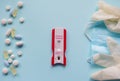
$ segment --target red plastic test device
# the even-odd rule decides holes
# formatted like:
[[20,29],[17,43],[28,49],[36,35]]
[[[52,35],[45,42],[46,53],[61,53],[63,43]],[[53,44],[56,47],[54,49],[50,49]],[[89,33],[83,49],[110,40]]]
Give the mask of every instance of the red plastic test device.
[[52,31],[52,57],[51,62],[52,66],[60,64],[61,65],[67,66],[66,65],[66,58],[65,54],[66,50],[66,36],[67,32],[65,28],[53,28]]

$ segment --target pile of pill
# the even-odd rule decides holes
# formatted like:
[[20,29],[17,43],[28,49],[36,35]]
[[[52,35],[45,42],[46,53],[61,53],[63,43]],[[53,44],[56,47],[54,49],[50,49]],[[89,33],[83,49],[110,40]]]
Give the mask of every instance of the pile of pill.
[[[5,68],[10,68],[12,65],[12,69],[14,67],[15,70],[19,65],[19,62],[16,58],[15,54],[13,54],[12,50],[6,50],[3,52],[4,56],[3,54],[4,58],[4,64]],[[22,51],[17,51],[17,53],[16,53],[18,57],[22,56]],[[5,72],[5,73],[3,72],[4,74],[8,74]],[[14,75],[13,71],[12,74]],[[4,69],[4,68],[3,67],[3,69]],[[7,72],[8,72],[8,71],[7,70]],[[16,73],[15,72],[15,74],[16,74]]]
[[[10,18],[6,19],[8,18],[2,18],[1,21],[1,25],[6,26],[4,25],[11,24],[13,23],[13,19],[11,19],[14,18],[17,16],[19,9],[23,8],[24,3],[22,1],[18,1],[17,3],[17,7],[13,8],[12,9],[10,5],[8,5],[5,7],[6,11],[8,11],[9,12],[10,10],[10,15],[12,18]],[[20,17],[19,20],[20,23],[24,23],[24,19],[25,21],[24,17]]]
[[[22,53],[21,48],[22,48],[24,44],[22,40],[23,38],[23,36],[19,34],[18,35],[15,28],[9,28],[5,33],[6,38],[5,41],[5,46],[9,48],[12,46],[12,47],[14,46],[18,49],[20,50],[14,50],[8,49],[10,50],[4,50],[3,52],[4,62],[3,60],[4,68],[2,69],[2,73],[6,75],[10,73],[13,73],[11,74],[15,75],[17,74],[17,70],[16,70],[19,66],[20,63],[18,59],[19,58],[23,55],[23,51]],[[8,18],[2,18],[1,20],[1,24],[2,26],[6,26],[8,23],[8,25],[12,25],[12,24],[14,20],[15,17],[16,19],[19,9],[22,9],[23,8],[23,4],[25,4],[21,1],[18,1],[17,4],[18,5],[14,8],[13,8],[9,5],[8,4],[5,8],[7,12],[10,12],[10,18],[6,19]],[[25,21],[24,17],[20,17],[19,19],[19,23],[24,23],[24,19]]]

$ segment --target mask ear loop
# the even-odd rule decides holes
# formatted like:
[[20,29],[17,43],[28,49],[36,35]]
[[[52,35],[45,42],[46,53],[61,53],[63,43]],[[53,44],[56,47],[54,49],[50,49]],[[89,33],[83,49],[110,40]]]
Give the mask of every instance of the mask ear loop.
[[84,33],[85,37],[91,42],[92,41],[88,34],[86,33]]
[[91,25],[95,22],[91,20],[90,21],[87,25],[87,27],[84,33],[85,36],[90,42],[93,41],[91,37],[90,35],[89,37],[89,33],[90,25]]

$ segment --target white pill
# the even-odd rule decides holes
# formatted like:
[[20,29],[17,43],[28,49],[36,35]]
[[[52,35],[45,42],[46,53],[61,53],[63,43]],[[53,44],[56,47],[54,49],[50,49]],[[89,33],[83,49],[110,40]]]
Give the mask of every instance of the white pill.
[[17,54],[19,57],[22,56],[23,52],[22,51],[18,51]]
[[12,24],[13,22],[13,21],[10,17],[8,20],[8,24]]
[[10,45],[11,44],[11,40],[7,38],[5,41],[6,46],[7,45]]
[[11,59],[15,59],[15,55],[12,54],[10,57]]
[[22,47],[23,46],[23,42],[21,41],[17,42],[16,43],[17,48],[18,47]]
[[11,64],[13,61],[10,57],[8,60],[8,64],[9,62]]
[[5,34],[7,38],[8,37],[9,37],[11,33],[12,29],[8,29]]
[[3,18],[1,21],[2,26],[3,25],[6,25],[7,23],[7,19]]
[[11,8],[8,4],[6,7],[6,11],[10,11]]
[[19,22],[22,23],[23,23],[25,19],[22,17],[20,19],[19,17]]
[[8,50],[8,54],[10,55],[14,52],[12,50]]
[[7,68],[3,68],[2,71],[3,74],[8,74],[8,69]]
[[19,65],[19,61],[18,60],[14,60],[12,64],[15,66],[18,66]]
[[18,7],[21,8],[23,7],[23,2],[22,1],[18,1],[17,4]]

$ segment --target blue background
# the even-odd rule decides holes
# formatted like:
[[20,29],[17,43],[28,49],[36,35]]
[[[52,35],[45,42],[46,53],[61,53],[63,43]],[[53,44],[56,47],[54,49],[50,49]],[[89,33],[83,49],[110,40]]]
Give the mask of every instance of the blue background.
[[[102,68],[95,66],[90,66],[86,61],[87,58],[89,54],[89,50],[90,44],[89,42],[84,35],[84,32],[88,22],[89,22],[91,16],[95,10],[97,5],[98,0],[23,0],[24,4],[25,4],[23,9],[19,10],[18,14],[14,21],[12,25],[0,26],[0,55],[1,53],[0,60],[0,71],[4,67],[3,62],[3,50],[6,49],[11,49],[14,51],[15,55],[17,50],[14,44],[17,41],[13,40],[12,45],[9,47],[5,46],[4,42],[5,38],[5,31],[9,28],[14,27],[17,31],[17,33],[23,35],[23,40],[25,44],[23,48],[21,50],[24,52],[23,57],[19,58],[17,58],[20,62],[20,66],[17,70],[18,74],[15,78],[10,72],[8,76],[4,76],[1,71],[0,74],[0,80],[3,81],[93,81],[89,79],[91,74],[92,73]],[[52,54],[51,49],[51,29],[54,27],[66,27],[67,31],[67,50],[66,54],[67,58],[67,66],[65,67],[58,66],[56,67],[52,67],[51,64],[51,58]],[[18,0],[1,0],[0,3],[0,19],[5,18],[9,18],[9,12],[5,12],[5,6],[9,4],[12,8],[15,7]],[[119,6],[120,6],[120,0],[104,0],[107,2],[114,5]],[[25,23],[24,24],[20,24],[18,20],[22,15],[25,19]]]

